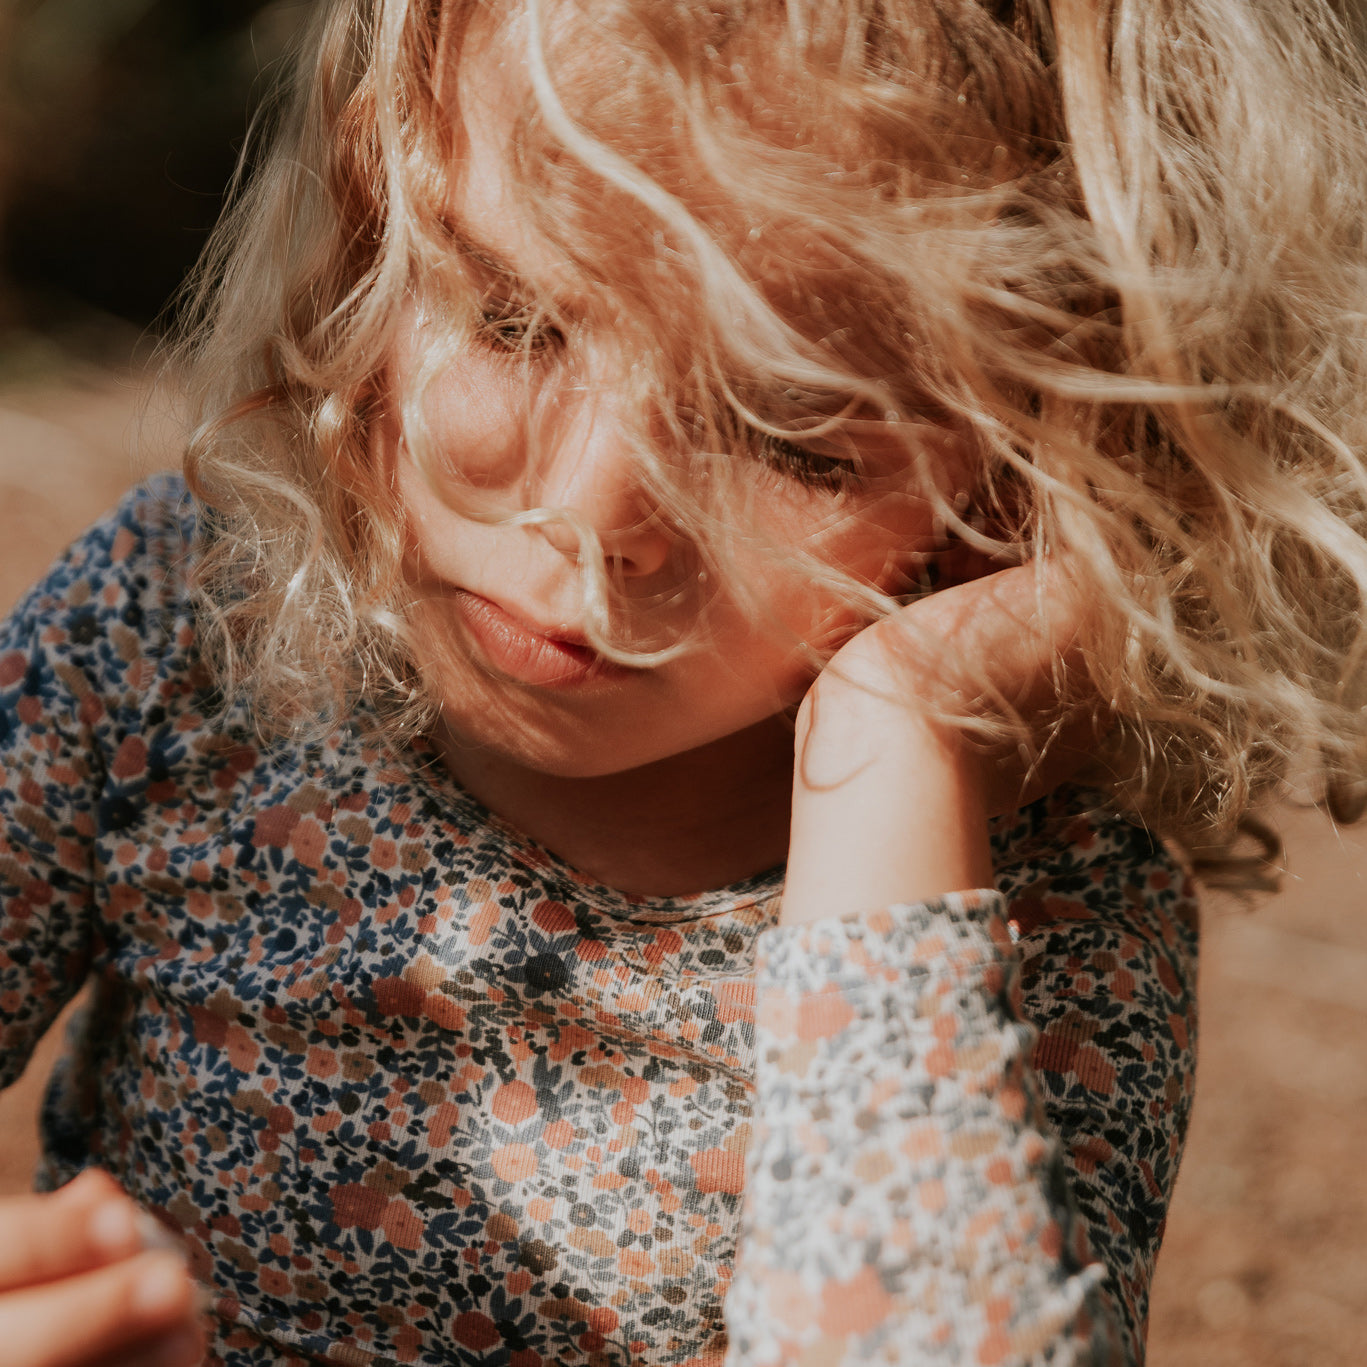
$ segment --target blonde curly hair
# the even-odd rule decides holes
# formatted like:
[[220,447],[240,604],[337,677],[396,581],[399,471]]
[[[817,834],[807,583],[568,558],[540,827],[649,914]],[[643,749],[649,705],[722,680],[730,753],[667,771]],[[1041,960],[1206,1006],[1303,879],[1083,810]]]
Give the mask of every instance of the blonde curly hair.
[[[1098,604],[1080,646],[1088,683],[1116,715],[1109,774],[1124,802],[1158,830],[1217,843],[1292,766],[1316,770],[1344,808],[1364,761],[1367,439],[1367,98],[1359,52],[1325,0],[502,0],[324,0],[313,15],[272,122],[188,292],[179,356],[199,419],[185,471],[208,516],[200,579],[217,667],[227,692],[250,697],[264,725],[305,731],[332,723],[365,695],[395,732],[430,724],[435,706],[415,668],[404,582],[402,510],[371,438],[382,411],[401,412],[405,443],[426,450],[422,394],[389,395],[386,378],[402,314],[418,300],[431,344],[427,380],[489,320],[448,212],[463,107],[496,52],[521,74],[507,170],[524,219],[562,256],[565,275],[603,298],[634,347],[643,478],[666,519],[689,536],[708,570],[725,577],[734,471],[745,461],[792,462],[790,436],[837,430],[855,414],[905,438],[905,479],[934,501],[946,531],[984,550],[1055,566]],[[925,424],[955,432],[972,456],[972,514],[926,468]],[[612,583],[586,583],[602,648],[612,653]],[[871,617],[896,605],[865,582],[840,582]],[[516,336],[563,325],[550,304]],[[813,580],[841,581],[837,570],[811,562]],[[786,394],[781,414],[756,396]]]

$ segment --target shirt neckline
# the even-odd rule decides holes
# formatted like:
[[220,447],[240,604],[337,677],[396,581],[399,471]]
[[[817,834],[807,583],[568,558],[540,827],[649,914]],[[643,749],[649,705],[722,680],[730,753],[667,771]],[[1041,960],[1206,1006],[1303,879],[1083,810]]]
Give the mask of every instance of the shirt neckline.
[[421,735],[400,746],[378,734],[373,747],[422,794],[431,819],[455,828],[466,838],[486,838],[497,845],[507,861],[517,864],[569,902],[582,902],[615,919],[656,924],[697,920],[732,914],[777,898],[782,893],[784,873],[782,865],[717,888],[680,896],[653,896],[624,893],[590,877],[484,805],[443,767],[436,745]]

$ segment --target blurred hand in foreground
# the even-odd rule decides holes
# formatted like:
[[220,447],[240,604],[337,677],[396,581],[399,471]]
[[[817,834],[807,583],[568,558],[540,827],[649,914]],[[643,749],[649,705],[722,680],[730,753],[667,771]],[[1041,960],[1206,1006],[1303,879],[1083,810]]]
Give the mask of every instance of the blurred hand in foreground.
[[198,1324],[196,1290],[172,1237],[138,1208],[108,1174],[91,1168],[58,1192],[0,1199],[0,1355],[7,1367],[192,1367],[201,1361],[205,1343]]

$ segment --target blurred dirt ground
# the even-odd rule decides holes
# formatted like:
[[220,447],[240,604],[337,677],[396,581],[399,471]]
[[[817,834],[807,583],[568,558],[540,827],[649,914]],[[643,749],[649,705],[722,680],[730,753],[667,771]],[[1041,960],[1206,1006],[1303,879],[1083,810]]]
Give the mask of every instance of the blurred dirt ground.
[[[1315,811],[1287,810],[1278,816],[1289,851],[1284,891],[1250,908],[1211,898],[1206,903],[1198,1105],[1155,1285],[1149,1356],[1152,1367],[1358,1367],[1367,1361],[1367,889],[1367,830],[1337,831]],[[0,610],[6,609],[66,542],[112,503],[140,473],[175,462],[174,428],[134,375],[93,371],[56,374],[0,393]],[[51,1032],[19,1085],[0,1099],[0,1192],[25,1189],[36,1152],[35,1115],[43,1079],[58,1045],[58,1032]]]

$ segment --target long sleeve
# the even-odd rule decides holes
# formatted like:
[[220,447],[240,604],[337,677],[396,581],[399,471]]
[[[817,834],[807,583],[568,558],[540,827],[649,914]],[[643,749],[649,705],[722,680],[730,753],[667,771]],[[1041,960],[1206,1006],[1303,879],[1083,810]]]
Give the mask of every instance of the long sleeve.
[[176,487],[151,484],[132,494],[121,508],[77,541],[0,627],[0,1087],[18,1078],[37,1040],[82,983],[98,950],[102,875],[96,850],[101,835],[116,834],[129,806],[122,779],[147,750],[137,731],[150,693],[167,565],[183,535],[174,508]]
[[1194,922],[1186,893],[1143,835],[1115,821],[1099,828],[1084,821],[1069,834],[1076,844],[1027,886],[1008,886],[1012,902],[995,892],[970,893],[857,918],[770,931],[759,941],[755,1125],[736,1277],[727,1305],[731,1364],[850,1363],[1141,1363],[1147,1287],[1189,1109],[1193,1055]]
[[8,1085],[21,1074],[35,1043],[83,981],[90,955],[91,856],[102,776],[90,742],[89,725],[97,700],[82,678],[51,653],[70,635],[60,622],[63,590],[71,586],[65,560],[0,629],[0,1086]]
[[0,635],[0,1034],[8,1077],[88,970],[98,993],[44,1120],[47,1183],[101,1161],[141,1202],[183,1230],[198,1273],[218,1294],[214,1363],[255,1367],[308,1353],[362,1363],[486,1361],[504,1344],[513,1367],[586,1354],[618,1365],[914,1362],[1139,1361],[1149,1275],[1190,1099],[1194,933],[1178,871],[1135,829],[1062,797],[1032,806],[995,834],[999,890],[797,930],[771,928],[778,880],[768,876],[688,899],[634,899],[602,887],[517,836],[409,753],[344,727],[322,749],[260,745],[247,717],[220,707],[202,663],[190,576],[194,514],[175,483],[140,491],[62,560]]

